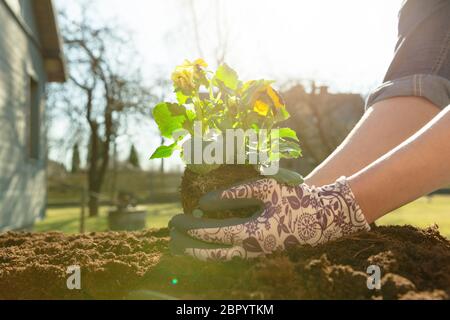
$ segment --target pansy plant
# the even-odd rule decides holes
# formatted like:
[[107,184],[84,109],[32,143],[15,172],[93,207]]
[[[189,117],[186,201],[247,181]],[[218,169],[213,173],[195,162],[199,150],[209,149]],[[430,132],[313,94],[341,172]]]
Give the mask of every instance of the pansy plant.
[[[297,134],[291,128],[280,128],[278,124],[290,117],[285,104],[280,94],[272,87],[273,81],[265,80],[253,80],[245,82],[239,80],[237,73],[225,63],[220,65],[215,72],[208,70],[206,62],[200,58],[192,62],[187,60],[181,65],[176,67],[171,76],[176,97],[176,102],[162,102],[156,105],[153,110],[153,115],[162,136],[172,140],[171,144],[161,146],[152,154],[151,159],[171,157],[174,151],[181,148],[183,142],[194,136],[195,123],[201,123],[202,135],[207,135],[210,131],[221,132],[224,136],[227,129],[234,129],[253,130],[257,133],[264,128],[269,136],[277,136],[277,147],[274,149],[274,143],[270,143],[266,146],[270,161],[277,161],[282,158],[296,158],[302,155]],[[245,150],[251,150],[250,142],[246,140]]]

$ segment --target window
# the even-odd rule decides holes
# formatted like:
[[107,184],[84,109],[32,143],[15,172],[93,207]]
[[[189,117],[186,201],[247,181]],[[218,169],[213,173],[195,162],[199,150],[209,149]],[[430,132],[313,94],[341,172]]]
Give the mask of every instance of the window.
[[39,87],[38,83],[34,78],[30,77],[29,91],[28,120],[28,134],[28,154],[30,159],[39,159],[40,145],[40,100]]

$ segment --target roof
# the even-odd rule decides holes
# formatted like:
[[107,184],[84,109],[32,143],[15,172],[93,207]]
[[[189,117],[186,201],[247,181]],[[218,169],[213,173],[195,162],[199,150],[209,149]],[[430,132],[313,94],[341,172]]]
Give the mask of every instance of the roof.
[[39,28],[41,48],[44,59],[44,63],[47,76],[49,82],[64,82],[67,78],[66,66],[63,52],[63,48],[55,11],[52,0],[33,0],[33,8],[37,26]]

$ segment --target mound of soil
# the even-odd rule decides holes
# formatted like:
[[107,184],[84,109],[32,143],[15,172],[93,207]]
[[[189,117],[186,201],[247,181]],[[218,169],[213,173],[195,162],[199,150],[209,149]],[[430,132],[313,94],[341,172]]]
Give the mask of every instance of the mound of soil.
[[[248,262],[236,260],[229,262],[201,262],[188,257],[173,257],[168,250],[168,229],[137,232],[123,232],[93,233],[81,235],[66,235],[59,233],[34,234],[30,233],[7,233],[0,235],[0,299],[105,299],[116,298],[153,299],[174,297],[178,298],[233,299],[448,299],[450,295],[450,242],[439,234],[437,228],[417,229],[409,226],[401,227],[376,227],[372,232],[358,234],[317,248],[300,247],[283,254],[279,253],[267,258]],[[81,290],[67,290],[66,279],[71,275],[66,274],[67,266],[79,265],[81,269]],[[378,265],[381,269],[381,290],[368,290],[366,269],[370,265]]]
[[[240,182],[258,177],[260,176],[260,173],[256,170],[254,166],[248,165],[223,165],[205,175],[198,174],[186,168],[186,169],[182,178],[180,191],[183,210],[186,214],[192,214],[192,211],[198,207],[199,199],[205,194],[209,192],[225,188]],[[246,209],[216,211],[212,213],[205,213],[205,217],[221,219],[235,217],[246,217],[254,213],[256,208],[244,208]]]

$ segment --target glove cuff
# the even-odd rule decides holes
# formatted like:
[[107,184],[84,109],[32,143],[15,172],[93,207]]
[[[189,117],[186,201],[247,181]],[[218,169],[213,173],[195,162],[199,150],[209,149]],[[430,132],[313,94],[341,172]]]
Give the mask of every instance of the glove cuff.
[[329,222],[326,228],[328,232],[328,237],[323,238],[323,242],[325,242],[358,232],[363,231],[370,231],[370,227],[351,189],[346,177],[342,176],[333,184],[318,188],[318,192],[317,193],[324,206],[324,214],[330,210],[333,212],[332,218]]
[[356,199],[356,198],[348,182],[347,177],[343,176],[336,180],[336,184],[341,191],[345,200],[349,203],[349,210],[353,219],[355,223],[355,227],[361,228],[361,230],[370,231],[370,226],[366,219],[364,214]]

